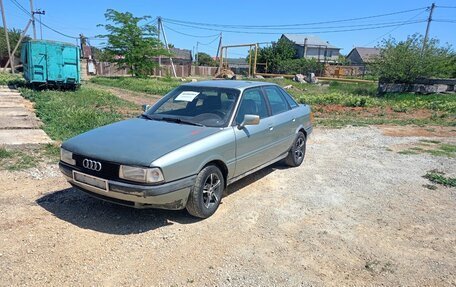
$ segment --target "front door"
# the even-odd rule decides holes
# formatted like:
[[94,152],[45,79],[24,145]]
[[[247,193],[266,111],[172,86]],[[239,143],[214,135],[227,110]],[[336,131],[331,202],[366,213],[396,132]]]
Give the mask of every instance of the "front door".
[[[275,158],[270,153],[274,141],[272,135],[272,122],[270,117],[265,99],[260,88],[252,88],[244,91],[241,100],[235,120],[235,126],[233,126],[236,138],[236,163],[235,176],[243,174]],[[260,121],[258,125],[252,125],[246,126],[242,129],[238,129],[237,125],[241,123],[246,114],[260,115]]]

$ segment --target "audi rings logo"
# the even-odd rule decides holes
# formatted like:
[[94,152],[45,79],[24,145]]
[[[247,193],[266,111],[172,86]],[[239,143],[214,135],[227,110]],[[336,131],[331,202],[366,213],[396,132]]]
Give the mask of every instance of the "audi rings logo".
[[100,162],[92,160],[86,159],[84,159],[83,162],[83,166],[84,168],[96,171],[100,171],[102,168],[102,166]]

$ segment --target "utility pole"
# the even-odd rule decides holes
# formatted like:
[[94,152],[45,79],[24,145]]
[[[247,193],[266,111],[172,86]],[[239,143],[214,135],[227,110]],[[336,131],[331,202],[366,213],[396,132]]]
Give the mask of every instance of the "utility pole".
[[[158,38],[160,44],[161,42],[160,43],[161,29],[161,17],[159,17],[157,18],[157,22]],[[160,77],[162,76],[161,65],[161,55],[159,55],[158,58],[159,71],[159,75]]]
[[[43,37],[43,33],[42,26],[41,15],[45,15],[45,11],[40,9],[37,9],[39,10],[33,12],[32,14],[33,22],[35,21],[34,18],[34,14],[39,14],[40,30],[40,37],[42,41]],[[34,26],[35,28],[35,25]],[[35,38],[36,40],[36,37]]]
[[14,55],[11,54],[10,42],[9,41],[9,35],[6,20],[3,2],[3,0],[0,0],[0,6],[2,15],[3,27],[5,35],[7,46],[8,53],[10,61],[11,69],[12,74],[14,74]]
[[195,53],[196,64],[198,67],[198,59],[199,61],[198,57],[199,43],[199,41],[197,41],[196,48],[196,55]]
[[[221,46],[222,48],[222,32],[220,32],[220,37],[218,46],[216,56],[216,61],[219,61],[219,57],[223,56],[222,55]],[[222,69],[220,68],[222,67],[218,66],[216,72],[217,73]]]
[[[168,51],[169,53],[170,51],[170,50],[167,39],[163,24],[162,23],[161,18],[159,18],[161,30],[162,30],[164,40],[166,47]],[[169,57],[169,59],[171,64],[174,77],[177,78],[177,74],[176,71],[172,58],[171,54]]]
[[34,39],[36,40],[36,33],[35,16],[34,17],[35,12],[33,6],[33,0],[30,0],[30,10],[32,19],[30,20],[32,20],[33,34]]
[[429,17],[428,17],[426,30],[424,40],[423,39],[422,53],[424,53],[426,46],[429,34],[430,24],[431,24],[433,12],[435,7],[435,3],[432,3],[430,10]]

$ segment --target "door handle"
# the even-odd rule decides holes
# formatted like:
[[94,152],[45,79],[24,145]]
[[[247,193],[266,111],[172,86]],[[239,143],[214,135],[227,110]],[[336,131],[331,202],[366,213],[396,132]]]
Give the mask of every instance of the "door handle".
[[292,122],[295,122],[297,120],[294,118],[293,117]]
[[270,126],[269,129],[271,131],[275,128],[272,126]]

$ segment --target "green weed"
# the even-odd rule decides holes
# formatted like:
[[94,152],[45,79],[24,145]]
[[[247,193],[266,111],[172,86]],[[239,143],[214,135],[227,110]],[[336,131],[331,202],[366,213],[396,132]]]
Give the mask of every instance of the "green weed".
[[452,187],[456,187],[456,178],[448,177],[445,176],[445,173],[437,170],[430,170],[432,171],[428,171],[423,177],[427,179],[436,184],[445,185],[443,186]]

